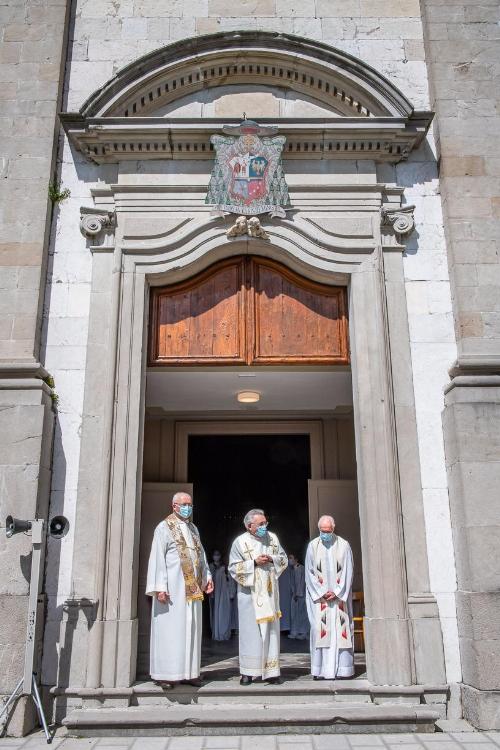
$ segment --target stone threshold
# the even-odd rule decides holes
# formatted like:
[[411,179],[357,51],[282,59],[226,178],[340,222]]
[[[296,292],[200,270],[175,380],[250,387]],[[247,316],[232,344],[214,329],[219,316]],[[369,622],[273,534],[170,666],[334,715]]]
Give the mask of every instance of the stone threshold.
[[439,713],[424,706],[339,704],[317,704],[309,705],[288,703],[280,706],[252,705],[251,712],[246,705],[180,705],[166,708],[162,706],[132,707],[125,709],[110,708],[74,710],[62,722],[70,736],[88,737],[101,736],[151,736],[216,735],[308,734],[421,732],[433,733]]

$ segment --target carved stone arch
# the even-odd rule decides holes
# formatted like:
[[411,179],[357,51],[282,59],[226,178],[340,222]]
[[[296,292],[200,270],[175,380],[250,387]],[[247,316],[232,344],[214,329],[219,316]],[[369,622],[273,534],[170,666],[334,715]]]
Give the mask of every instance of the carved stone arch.
[[122,69],[100,89],[88,98],[81,108],[81,115],[98,117],[111,116],[145,116],[166,101],[184,96],[187,92],[223,84],[264,81],[271,85],[279,85],[312,94],[315,99],[341,107],[345,115],[358,117],[410,115],[413,111],[411,103],[391,82],[364,62],[344,52],[322,43],[287,34],[259,31],[237,31],[205,35],[175,43],[145,55]]
[[412,148],[423,139],[432,118],[432,113],[415,111],[411,103],[395,85],[363,61],[322,43],[287,34],[259,31],[234,31],[201,36],[175,43],[148,54],[125,67],[85,101],[78,113],[62,113],[61,119],[72,143],[89,158],[99,163],[120,161],[125,159],[212,158],[210,136],[228,122],[222,117],[166,117],[162,113],[167,105],[208,89],[259,86],[267,90],[291,91],[320,108],[321,116],[282,116],[258,117],[261,122],[273,122],[287,138],[286,158],[302,158],[306,151],[309,158],[361,158],[396,162],[407,157]]

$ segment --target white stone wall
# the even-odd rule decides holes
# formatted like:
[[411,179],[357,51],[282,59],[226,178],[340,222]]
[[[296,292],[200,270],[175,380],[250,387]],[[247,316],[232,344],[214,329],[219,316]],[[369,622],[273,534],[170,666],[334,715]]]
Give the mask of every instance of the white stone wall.
[[[201,0],[77,0],[67,69],[65,110],[79,110],[84,100],[125,64],[165,44],[198,34],[237,29],[280,30],[319,40],[361,58],[393,81],[418,109],[430,108],[419,0]],[[380,168],[379,179],[405,186],[407,202],[416,204],[417,232],[410,241],[404,262],[405,269],[418,430],[432,589],[438,598],[443,628],[449,682],[460,680],[454,594],[456,586],[441,425],[443,390],[455,352],[449,285],[435,158],[430,144],[425,146],[405,164]],[[63,512],[74,521],[79,453],[91,267],[91,256],[78,229],[80,205],[91,205],[90,187],[100,180],[117,180],[117,167],[98,168],[84,161],[65,144],[61,150],[61,183],[72,190],[71,198],[61,206],[51,244],[51,263],[46,302],[46,368],[54,375],[60,400],[59,423],[55,446],[52,512]],[[61,604],[71,593],[72,532],[60,543],[60,552],[51,544],[48,580],[60,581],[50,592],[44,681],[53,682],[51,655],[56,647]],[[128,173],[133,165],[126,164],[123,171]]]

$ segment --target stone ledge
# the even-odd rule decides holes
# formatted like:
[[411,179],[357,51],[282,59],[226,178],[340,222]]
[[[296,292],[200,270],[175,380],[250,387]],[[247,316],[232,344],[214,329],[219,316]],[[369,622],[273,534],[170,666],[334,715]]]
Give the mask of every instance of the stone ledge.
[[212,705],[204,707],[193,705],[165,709],[161,707],[143,707],[120,709],[75,710],[62,721],[70,734],[86,737],[119,735],[123,736],[158,735],[202,735],[217,734],[221,735],[254,734],[313,733],[427,732],[434,732],[439,715],[436,711],[406,706],[373,706],[345,704],[341,706],[317,704],[310,710],[301,705],[296,706],[260,707],[253,705],[251,715],[245,706],[223,706],[216,708]]

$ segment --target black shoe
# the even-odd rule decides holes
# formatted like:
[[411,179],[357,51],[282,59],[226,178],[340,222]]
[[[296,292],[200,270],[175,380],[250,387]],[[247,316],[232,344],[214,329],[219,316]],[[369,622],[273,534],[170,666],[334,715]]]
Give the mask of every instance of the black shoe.
[[273,678],[269,678],[265,681],[269,684],[280,684],[280,677],[271,677]]
[[241,675],[240,681],[240,685],[245,686],[250,685],[252,682],[252,677],[250,676],[245,675]]
[[325,678],[323,678],[319,676],[313,676],[313,680],[316,681],[324,679]]

